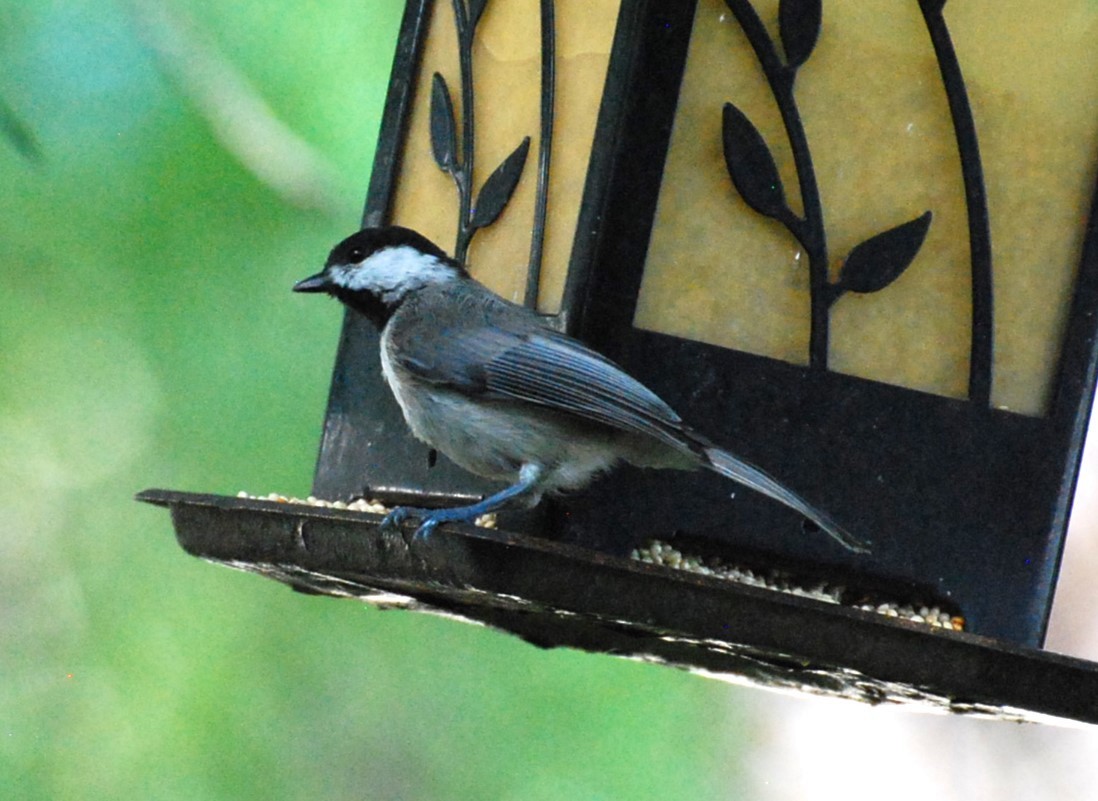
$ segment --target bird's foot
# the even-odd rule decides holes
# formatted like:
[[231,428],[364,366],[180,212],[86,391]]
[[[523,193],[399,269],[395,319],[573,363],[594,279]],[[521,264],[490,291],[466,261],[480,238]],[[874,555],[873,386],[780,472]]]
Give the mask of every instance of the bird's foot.
[[385,515],[379,527],[383,530],[392,530],[399,529],[404,522],[410,518],[422,518],[430,514],[430,510],[411,507],[405,507],[401,506],[395,508]]
[[541,468],[535,465],[527,464],[520,469],[520,479],[518,483],[480,501],[466,506],[438,509],[426,509],[410,507],[397,507],[387,514],[380,525],[382,529],[397,528],[410,517],[421,520],[413,539],[424,542],[440,523],[459,522],[474,524],[478,517],[497,510],[515,499],[529,494],[536,485],[541,474]]
[[426,541],[439,524],[445,522],[472,522],[478,515],[470,515],[465,507],[454,509],[429,509],[409,507],[397,507],[388,513],[383,519],[380,525],[381,530],[395,530],[400,528],[403,523],[410,519],[417,519],[421,522],[414,534],[414,539],[421,542]]

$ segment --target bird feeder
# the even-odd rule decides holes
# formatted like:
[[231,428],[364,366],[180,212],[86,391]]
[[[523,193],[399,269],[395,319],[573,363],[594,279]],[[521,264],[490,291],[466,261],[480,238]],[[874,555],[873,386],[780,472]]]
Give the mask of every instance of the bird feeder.
[[1098,16],[1087,4],[1059,0],[1034,17],[935,0],[820,4],[820,0],[567,1],[408,0],[362,224],[413,227],[469,264],[475,278],[618,361],[709,438],[764,468],[872,545],[870,554],[847,553],[786,508],[714,475],[621,468],[589,488],[525,513],[500,514],[497,532],[445,525],[424,542],[376,528],[380,517],[357,499],[428,506],[467,502],[499,488],[464,472],[410,437],[380,373],[376,333],[365,319],[348,313],[341,335],[313,489],[322,506],[149,490],[139,498],[171,507],[180,542],[191,553],[273,576],[299,589],[443,610],[517,633],[533,642],[625,654],[770,686],[1024,719],[1052,716],[1098,723],[1098,666],[1042,650],[1098,365],[1098,227],[1094,207],[1098,136],[1098,60],[1084,24],[1062,25],[1068,14]]

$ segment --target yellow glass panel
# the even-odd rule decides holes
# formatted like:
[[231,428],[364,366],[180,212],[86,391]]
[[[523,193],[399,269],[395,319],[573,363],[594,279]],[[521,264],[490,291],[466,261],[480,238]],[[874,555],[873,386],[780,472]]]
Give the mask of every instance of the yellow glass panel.
[[[855,0],[825,4],[818,46],[797,75],[796,94],[820,188],[833,280],[848,252],[862,241],[930,210],[935,214],[924,244],[906,273],[880,293],[842,296],[831,309],[829,366],[832,370],[952,397],[966,397],[971,323],[971,274],[964,193],[954,131],[931,43],[916,3]],[[1055,369],[1094,180],[1098,135],[1098,52],[1098,6],[1083,0],[1054,0],[1037,6],[1015,1],[948,4],[944,10],[972,103],[985,173],[991,221],[995,315],[993,405],[1030,415],[1043,413]],[[722,152],[721,107],[733,101],[760,130],[777,162],[791,208],[801,214],[797,179],[782,122],[762,71],[738,23],[722,0],[700,0],[635,322],[641,327],[802,364],[808,359],[809,301],[807,259],[785,227],[748,209],[730,183]],[[778,41],[776,0],[753,4],[773,37]]]
[[[488,176],[528,135],[532,139],[526,165],[515,193],[498,221],[474,235],[468,259],[473,275],[510,300],[522,302],[533,227],[540,124],[541,80],[540,0],[509,0],[489,3],[476,32],[473,57],[476,140],[474,198]],[[559,310],[602,94],[620,0],[556,0],[556,86],[547,221],[538,309],[547,313]],[[460,140],[461,90],[454,19],[450,1],[436,0],[417,87],[391,221],[418,230],[452,253],[457,231],[457,194],[452,180],[438,168],[432,157],[429,130],[431,79],[436,70],[446,78],[454,101]]]

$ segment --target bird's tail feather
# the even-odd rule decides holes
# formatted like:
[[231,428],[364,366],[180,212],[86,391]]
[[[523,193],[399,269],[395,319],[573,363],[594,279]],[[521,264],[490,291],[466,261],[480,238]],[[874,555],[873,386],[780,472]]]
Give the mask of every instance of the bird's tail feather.
[[704,448],[705,461],[711,469],[747,487],[763,494],[802,514],[848,550],[858,553],[868,553],[868,544],[847,532],[828,515],[812,506],[802,498],[762,470],[715,446],[708,446]]

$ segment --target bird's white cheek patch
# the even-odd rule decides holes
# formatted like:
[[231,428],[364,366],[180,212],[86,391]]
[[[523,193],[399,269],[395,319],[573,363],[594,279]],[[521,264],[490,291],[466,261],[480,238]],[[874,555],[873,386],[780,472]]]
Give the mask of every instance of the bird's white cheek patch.
[[361,264],[343,268],[332,278],[337,284],[354,291],[365,291],[399,297],[412,290],[454,279],[455,275],[453,268],[434,257],[407,246],[399,246],[382,249],[364,260]]

